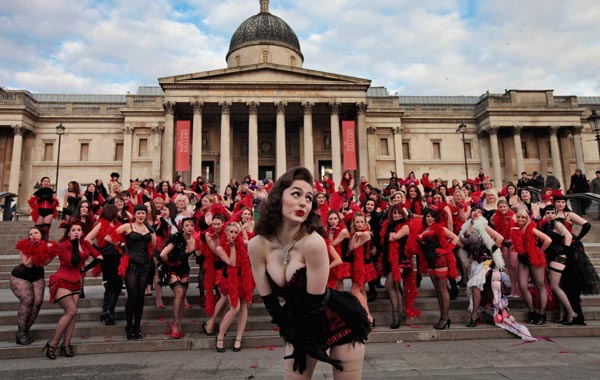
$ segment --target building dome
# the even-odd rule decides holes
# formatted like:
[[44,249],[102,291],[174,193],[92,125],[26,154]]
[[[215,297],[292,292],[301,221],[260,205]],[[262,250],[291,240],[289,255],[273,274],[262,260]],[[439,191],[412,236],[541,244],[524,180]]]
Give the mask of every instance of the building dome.
[[261,11],[257,14],[245,20],[237,29],[233,35],[230,42],[229,50],[226,57],[226,61],[233,52],[247,46],[260,45],[272,45],[279,46],[290,49],[296,53],[303,59],[303,55],[301,51],[299,41],[295,33],[292,29],[285,21],[269,12],[268,7],[268,1],[261,0]]

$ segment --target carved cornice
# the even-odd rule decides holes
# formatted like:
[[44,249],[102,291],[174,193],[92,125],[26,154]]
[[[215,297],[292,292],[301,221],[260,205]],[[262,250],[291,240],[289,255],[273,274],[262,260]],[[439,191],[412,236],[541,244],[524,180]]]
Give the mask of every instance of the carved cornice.
[[403,126],[399,126],[397,127],[393,127],[392,129],[392,133],[395,135],[401,135],[404,129],[404,127]]
[[260,103],[255,101],[251,101],[253,102],[247,102],[247,105],[249,110],[249,114],[254,115],[258,114]]
[[14,135],[18,135],[23,136],[27,129],[25,128],[21,125],[15,125],[11,127],[12,130]]
[[377,129],[377,128],[370,126],[371,127],[367,127],[366,130],[368,134],[375,134],[375,133]]
[[276,101],[275,106],[278,114],[280,114],[285,113],[285,109],[287,106],[287,102],[281,101],[277,102]]
[[308,83],[297,84],[289,83],[282,84],[272,83],[192,83],[167,84],[161,84],[164,91],[171,90],[218,90],[220,91],[233,90],[310,90],[314,91],[325,90],[333,91],[337,90],[348,91],[366,91],[369,86],[367,85],[354,84],[334,83],[328,84],[318,83],[314,84]]

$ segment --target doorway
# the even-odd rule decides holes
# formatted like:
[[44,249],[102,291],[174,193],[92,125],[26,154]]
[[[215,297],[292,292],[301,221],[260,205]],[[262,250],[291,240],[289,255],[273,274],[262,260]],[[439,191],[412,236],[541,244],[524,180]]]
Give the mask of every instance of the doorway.
[[275,178],[275,166],[259,166],[258,172],[258,176],[260,180],[267,178],[272,178],[274,181],[278,178]]

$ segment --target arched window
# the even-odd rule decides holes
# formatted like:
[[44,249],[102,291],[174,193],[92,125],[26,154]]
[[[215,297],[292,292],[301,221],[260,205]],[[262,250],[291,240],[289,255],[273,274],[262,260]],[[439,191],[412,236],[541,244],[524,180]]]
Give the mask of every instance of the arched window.
[[296,65],[296,58],[295,56],[291,56],[290,59],[290,66],[295,67]]
[[238,67],[239,67],[241,63],[239,62],[241,62],[240,57],[241,56],[237,55],[235,57],[235,66]]
[[262,54],[262,63],[268,63],[269,61],[269,53],[267,51],[263,51]]

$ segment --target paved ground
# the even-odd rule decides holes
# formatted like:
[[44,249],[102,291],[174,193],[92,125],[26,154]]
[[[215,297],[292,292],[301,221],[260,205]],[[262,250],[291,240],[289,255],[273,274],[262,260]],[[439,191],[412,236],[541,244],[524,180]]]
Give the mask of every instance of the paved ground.
[[[387,344],[368,344],[362,379],[438,379],[442,380],[475,379],[517,379],[521,380],[534,379],[594,379],[600,377],[600,338],[558,338],[523,344],[517,339],[405,343]],[[229,350],[221,354],[211,351],[156,352],[124,354],[83,355],[72,358],[60,357],[52,362],[40,354],[40,358],[5,360],[0,361],[0,379],[6,380],[41,379],[55,379],[68,380],[75,379],[98,380],[107,379],[147,380],[248,379],[265,380],[280,379],[282,375],[281,363],[282,349],[266,347],[252,348],[245,347],[241,352],[235,353]],[[332,379],[331,370],[320,363],[313,379]]]

